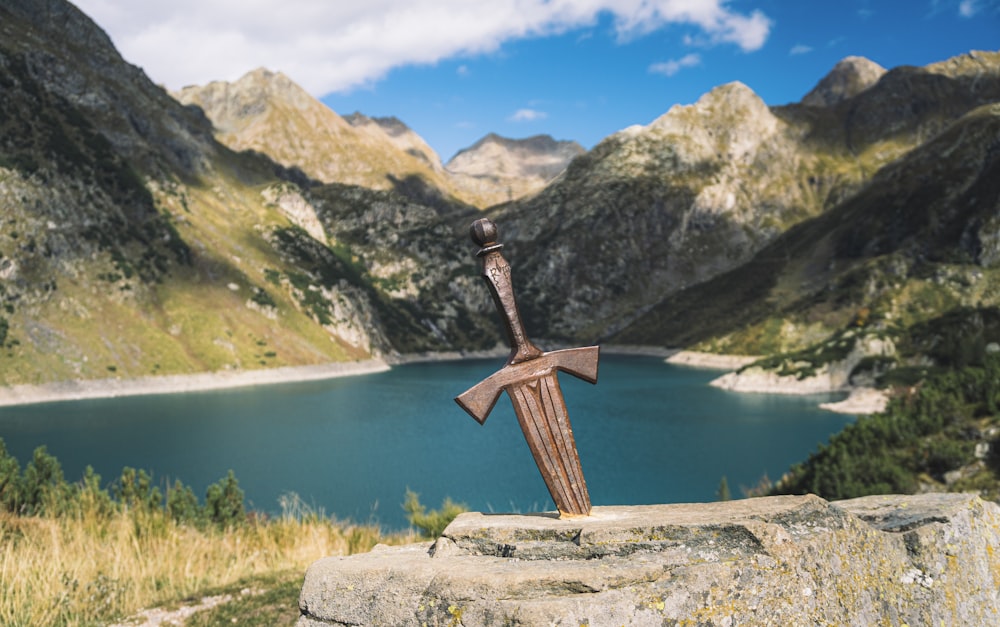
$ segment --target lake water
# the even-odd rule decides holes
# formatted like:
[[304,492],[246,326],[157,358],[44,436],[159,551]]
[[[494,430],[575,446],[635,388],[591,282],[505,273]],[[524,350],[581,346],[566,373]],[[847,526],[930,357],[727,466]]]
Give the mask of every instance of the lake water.
[[[322,381],[194,393],[66,402],[0,408],[0,435],[24,468],[36,446],[43,445],[62,462],[67,479],[78,480],[89,463],[109,483],[126,466],[148,469],[161,487],[178,478],[203,497],[206,487],[233,468],[252,508],[278,512],[280,495],[293,491],[325,513],[359,522],[376,521],[389,530],[407,526],[401,506],[407,487],[419,493],[423,504],[437,508],[446,495],[480,511],[541,511],[554,509],[505,394],[482,427],[451,400],[499,368],[503,359],[408,364],[383,373]],[[734,498],[765,474],[775,479],[855,418],[820,410],[816,405],[832,396],[793,397],[729,393],[706,385],[719,372],[671,366],[653,357],[603,355],[596,387],[561,373],[560,377],[592,501],[597,505],[712,501],[722,476],[726,476]]]

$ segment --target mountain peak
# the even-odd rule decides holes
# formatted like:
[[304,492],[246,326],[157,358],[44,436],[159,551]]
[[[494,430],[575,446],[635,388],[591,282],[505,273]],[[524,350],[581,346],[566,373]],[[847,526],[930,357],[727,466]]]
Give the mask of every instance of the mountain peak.
[[886,72],[885,68],[867,58],[856,56],[850,56],[839,61],[829,73],[802,99],[801,103],[812,106],[829,107],[854,96],[875,84]]
[[395,116],[374,117],[370,117],[356,110],[355,112],[342,117],[352,126],[358,128],[362,128],[368,125],[375,125],[389,136],[394,138],[409,134],[414,134],[412,130],[405,123]]
[[559,153],[564,152],[578,154],[584,151],[576,142],[556,140],[548,134],[542,134],[520,139],[507,138],[491,132],[479,140],[470,147],[459,151],[449,162],[449,169],[456,160],[461,163],[460,156],[466,153],[479,150],[489,144],[495,144],[506,151],[525,155],[549,153]]
[[450,172],[474,176],[516,176],[539,177],[546,181],[561,173],[572,159],[586,151],[575,141],[558,141],[548,135],[537,135],[521,139],[506,138],[490,132],[469,148],[461,150],[447,163],[446,167]]

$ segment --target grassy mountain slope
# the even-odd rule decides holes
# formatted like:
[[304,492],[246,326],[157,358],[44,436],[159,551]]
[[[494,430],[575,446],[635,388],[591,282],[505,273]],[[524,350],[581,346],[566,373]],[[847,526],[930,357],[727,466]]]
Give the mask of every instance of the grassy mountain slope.
[[[102,31],[70,4],[57,0],[34,2],[11,0],[0,7],[0,201],[3,207],[0,248],[0,384],[307,364],[356,358],[398,350],[384,330],[409,311],[406,304],[388,296],[345,245],[333,246],[297,184],[303,177],[257,154],[233,152],[215,141],[206,118],[182,106],[120,57]],[[432,335],[431,328],[417,320],[416,328],[392,336]],[[465,272],[474,273],[471,259]]]

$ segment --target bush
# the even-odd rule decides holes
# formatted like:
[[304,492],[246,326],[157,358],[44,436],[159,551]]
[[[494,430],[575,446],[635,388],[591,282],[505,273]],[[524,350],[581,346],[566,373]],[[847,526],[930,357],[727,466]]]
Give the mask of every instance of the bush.
[[70,487],[65,480],[60,463],[54,456],[48,454],[45,445],[35,449],[32,460],[25,468],[21,483],[21,512],[30,515],[58,515],[66,512],[69,508],[72,494]]
[[246,514],[243,503],[244,495],[232,470],[229,470],[226,477],[211,485],[207,489],[205,506],[207,519],[211,522],[223,528],[240,524],[246,521]]
[[139,511],[148,512],[160,509],[162,502],[162,496],[159,489],[152,485],[152,477],[141,469],[137,471],[130,467],[125,467],[120,478],[113,489],[116,499],[122,506]]
[[196,496],[191,488],[182,484],[179,480],[175,480],[173,486],[167,488],[166,505],[167,512],[174,521],[183,524],[195,524],[201,519],[202,513]]
[[21,483],[19,462],[7,452],[4,441],[0,438],[0,511],[17,512],[21,499]]
[[433,539],[439,537],[456,516],[469,510],[466,505],[453,502],[450,498],[445,498],[440,509],[427,512],[425,506],[419,502],[419,494],[407,489],[405,499],[402,507],[407,513],[408,519],[413,526],[420,530],[424,537]]

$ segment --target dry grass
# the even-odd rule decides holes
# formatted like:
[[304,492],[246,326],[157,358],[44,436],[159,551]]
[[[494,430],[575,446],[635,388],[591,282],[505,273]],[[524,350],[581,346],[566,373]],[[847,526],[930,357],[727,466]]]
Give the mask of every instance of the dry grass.
[[0,624],[11,627],[45,625],[98,625],[135,614],[141,608],[169,605],[200,596],[204,591],[230,586],[244,580],[292,570],[302,572],[313,561],[323,556],[367,551],[378,542],[413,541],[411,536],[382,537],[378,527],[339,523],[304,509],[296,497],[290,498],[281,517],[260,519],[223,530],[214,527],[200,528],[178,524],[163,513],[116,512],[107,516],[92,511],[61,518],[19,517],[0,513]]

